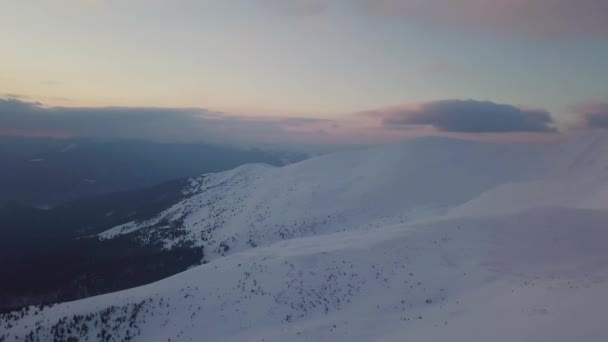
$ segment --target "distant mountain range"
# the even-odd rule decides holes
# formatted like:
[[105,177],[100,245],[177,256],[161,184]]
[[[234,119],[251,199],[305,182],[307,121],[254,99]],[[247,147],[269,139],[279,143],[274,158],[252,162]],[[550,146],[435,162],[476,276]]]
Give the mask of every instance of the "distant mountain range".
[[174,179],[194,176],[204,173],[224,171],[248,163],[265,163],[278,166],[307,158],[303,153],[284,151],[265,151],[199,143],[157,143],[145,141],[103,141],[87,139],[58,139],[0,136],[0,159],[2,163],[0,170],[0,204],[12,202],[46,208],[85,196],[121,191],[151,186]]

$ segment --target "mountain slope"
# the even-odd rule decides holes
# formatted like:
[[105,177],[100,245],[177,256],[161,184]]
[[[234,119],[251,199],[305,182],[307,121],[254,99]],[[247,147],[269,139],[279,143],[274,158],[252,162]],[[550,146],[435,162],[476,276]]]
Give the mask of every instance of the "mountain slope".
[[602,314],[608,302],[604,294],[608,287],[608,253],[604,243],[608,237],[608,203],[601,201],[607,192],[608,136],[597,134],[548,145],[495,145],[444,139],[425,139],[408,143],[320,157],[281,168],[255,164],[191,179],[183,199],[149,220],[124,224],[99,235],[104,240],[127,234],[147,243],[162,243],[166,249],[178,247],[203,248],[206,264],[145,286],[45,308],[31,308],[1,316],[0,327],[6,340],[95,339],[118,341],[133,339],[144,341],[190,340],[231,341],[438,341],[606,341],[608,333]]
[[21,320],[2,317],[9,341],[32,332],[33,340],[49,340],[53,335],[60,339],[109,336],[106,340],[120,341],[131,335],[143,341],[189,340],[234,341],[317,341],[321,340],[366,341],[372,339],[401,341],[409,337],[415,340],[492,341],[532,340],[537,341],[603,341],[608,335],[602,313],[608,302],[603,294],[608,287],[608,256],[603,243],[608,237],[606,227],[608,213],[578,209],[552,208],[490,218],[466,218],[415,225],[388,226],[371,231],[357,231],[294,239],[226,257],[153,284],[121,292],[58,305],[42,310],[30,309]]
[[[246,165],[227,172],[205,175],[191,180],[186,199],[168,208],[151,220],[130,222],[102,233],[100,237],[105,239],[126,233],[139,234],[142,241],[164,244],[167,248],[186,245],[204,247],[206,261],[236,252],[290,238],[307,236],[434,218],[449,214],[453,216],[507,213],[541,205],[570,206],[576,201],[582,209],[591,206],[597,209],[608,208],[594,201],[600,189],[607,189],[608,154],[604,150],[588,151],[596,145],[608,146],[606,135],[598,135],[591,139],[587,137],[561,144],[533,146],[486,144],[441,138],[429,138],[401,144],[325,156],[279,168],[262,165]],[[584,153],[598,157],[587,162],[587,167],[572,168]],[[537,189],[528,191],[534,185]]]

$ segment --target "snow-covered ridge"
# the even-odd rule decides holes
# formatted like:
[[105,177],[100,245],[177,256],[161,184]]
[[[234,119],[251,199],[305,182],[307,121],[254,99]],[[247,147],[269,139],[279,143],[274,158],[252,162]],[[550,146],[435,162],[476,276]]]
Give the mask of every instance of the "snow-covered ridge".
[[607,341],[608,331],[603,313],[608,305],[608,249],[608,134],[592,134],[557,143],[532,145],[500,145],[436,138],[319,157],[281,168],[253,165],[195,178],[184,192],[186,198],[147,222],[133,222],[100,234],[102,239],[122,234],[136,234],[144,242],[161,242],[168,248],[178,245],[204,249],[207,263],[153,284],[106,295],[0,317],[0,337],[9,341],[26,340],[78,339],[117,341],[136,339],[142,341],[348,341]]
[[127,223],[100,234],[100,238],[112,238],[118,234],[137,233],[144,242],[160,242],[167,248],[178,246],[204,247],[206,261],[236,252],[286,239],[358,229],[368,229],[389,224],[436,218],[447,214],[451,216],[510,213],[536,206],[570,206],[601,209],[605,208],[594,198],[605,198],[608,181],[605,170],[608,165],[607,136],[600,134],[555,144],[521,145],[488,144],[442,138],[428,138],[404,143],[324,156],[279,168],[262,165],[247,165],[230,171],[193,178],[185,191],[186,198],[148,221]]

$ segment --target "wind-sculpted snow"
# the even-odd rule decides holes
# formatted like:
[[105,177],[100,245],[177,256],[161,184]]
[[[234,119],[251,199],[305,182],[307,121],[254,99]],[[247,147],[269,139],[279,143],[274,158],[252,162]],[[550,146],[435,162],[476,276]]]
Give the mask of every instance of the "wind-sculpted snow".
[[53,306],[42,310],[32,309],[17,318],[2,317],[2,330],[6,339],[12,341],[29,334],[35,340],[50,340],[52,336],[94,340],[103,334],[110,341],[122,341],[126,335],[141,341],[193,340],[228,341],[359,341],[376,340],[401,341],[407,336],[416,340],[449,339],[455,341],[480,341],[492,334],[492,328],[509,332],[491,337],[493,341],[531,340],[536,341],[572,341],[588,335],[587,341],[602,341],[608,334],[602,313],[608,301],[603,294],[608,287],[608,254],[603,243],[608,237],[608,213],[581,209],[551,208],[491,218],[464,218],[423,224],[397,225],[364,231],[346,232],[289,240],[225,257],[150,285],[121,292]]
[[602,133],[548,145],[497,145],[441,139],[425,139],[409,143],[325,156],[280,168],[253,164],[230,171],[193,178],[184,192],[185,199],[146,222],[132,222],[99,235],[107,240],[119,234],[133,234],[146,243],[205,249],[205,264],[155,283],[133,289],[39,309],[31,308],[0,317],[0,335],[7,340],[93,340],[122,341],[128,338],[143,341],[434,341],[608,341],[608,328],[604,322],[608,285],[608,203],[604,202],[608,187],[608,137]]

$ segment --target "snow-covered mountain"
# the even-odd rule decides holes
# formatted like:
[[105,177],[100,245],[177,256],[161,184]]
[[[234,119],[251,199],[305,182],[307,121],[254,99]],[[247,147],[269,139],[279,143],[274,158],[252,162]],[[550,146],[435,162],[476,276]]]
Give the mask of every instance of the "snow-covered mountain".
[[429,138],[393,145],[323,156],[280,168],[263,165],[248,165],[226,172],[195,177],[184,190],[185,198],[148,221],[127,223],[100,234],[100,239],[109,239],[129,233],[146,243],[204,249],[204,264],[158,282],[133,289],[39,309],[34,307],[0,317],[0,335],[7,340],[67,340],[71,338],[86,340],[205,341],[442,341],[606,341],[608,332],[603,313],[608,305],[608,250],[604,247],[608,232],[608,134],[595,133],[552,144],[508,145],[479,143],[442,138]]

